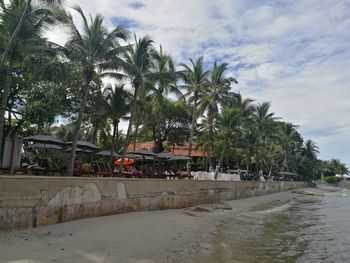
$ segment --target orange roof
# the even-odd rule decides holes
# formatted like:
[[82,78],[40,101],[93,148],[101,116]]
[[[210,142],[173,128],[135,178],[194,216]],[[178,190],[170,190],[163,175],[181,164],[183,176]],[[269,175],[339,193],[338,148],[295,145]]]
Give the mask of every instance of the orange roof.
[[[149,141],[145,142],[142,142],[136,143],[135,148],[134,150],[134,144],[129,144],[128,148],[127,149],[128,153],[130,151],[142,149],[142,148],[153,151],[155,147],[155,145],[154,141]],[[189,143],[187,142],[183,144],[185,145],[174,145],[176,146],[170,148],[169,151],[173,154],[175,155],[188,156],[188,151]],[[195,146],[194,146],[191,153],[192,157],[204,157],[206,156],[205,152],[204,152],[200,150]]]

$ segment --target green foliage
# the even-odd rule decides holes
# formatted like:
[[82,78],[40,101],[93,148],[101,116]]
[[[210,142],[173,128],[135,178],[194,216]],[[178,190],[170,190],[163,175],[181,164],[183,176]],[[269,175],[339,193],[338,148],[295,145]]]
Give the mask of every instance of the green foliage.
[[342,177],[330,176],[325,177],[324,179],[327,183],[332,184],[338,183],[343,180]]

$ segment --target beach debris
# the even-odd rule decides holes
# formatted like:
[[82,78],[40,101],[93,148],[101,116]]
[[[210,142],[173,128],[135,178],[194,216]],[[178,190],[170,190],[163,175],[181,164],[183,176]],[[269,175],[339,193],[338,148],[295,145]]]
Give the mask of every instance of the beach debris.
[[208,207],[199,206],[195,207],[194,207],[193,211],[196,212],[203,212],[210,213],[214,212]]
[[308,195],[317,196],[322,196],[320,197],[326,196],[323,193],[310,191],[302,190],[295,190],[291,191],[291,193],[298,194]]

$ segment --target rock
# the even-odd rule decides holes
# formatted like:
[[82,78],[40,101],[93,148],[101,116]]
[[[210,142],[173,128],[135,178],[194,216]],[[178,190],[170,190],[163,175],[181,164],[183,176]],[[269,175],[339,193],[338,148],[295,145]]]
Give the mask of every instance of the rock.
[[198,206],[194,208],[193,211],[196,212],[203,212],[212,213],[213,211],[207,207],[200,207]]

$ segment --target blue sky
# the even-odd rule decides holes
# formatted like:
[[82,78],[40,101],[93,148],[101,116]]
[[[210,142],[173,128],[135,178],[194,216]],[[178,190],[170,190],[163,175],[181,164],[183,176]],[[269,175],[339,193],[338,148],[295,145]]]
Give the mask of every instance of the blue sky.
[[[219,0],[215,1],[207,0],[150,0],[144,1],[110,0],[99,1],[93,0],[66,0],[66,6],[80,5],[85,12],[102,14],[108,27],[121,23],[129,27],[130,31],[139,35],[148,34],[180,63],[203,55],[208,67],[215,61],[224,61],[230,64],[230,74],[239,80],[239,84],[233,88],[244,96],[253,98],[259,102],[270,101],[274,112],[285,120],[300,125],[300,131],[305,138],[309,138],[317,142],[321,150],[320,158],[327,159],[332,157],[339,158],[350,166],[350,49],[350,1],[334,0]],[[62,42],[63,37],[59,34],[49,34],[52,40]]]

